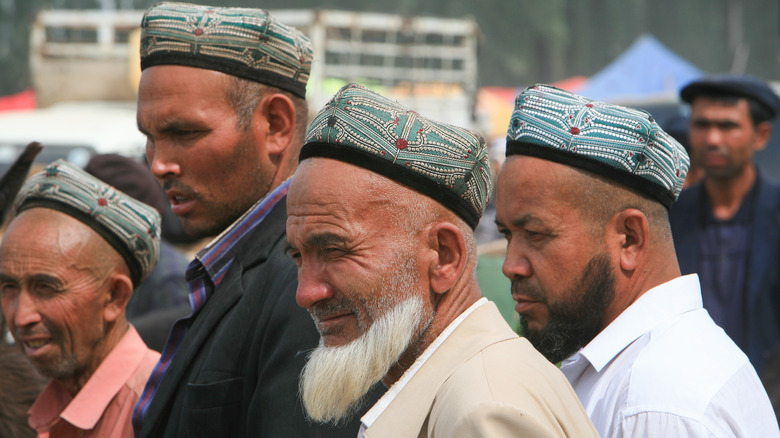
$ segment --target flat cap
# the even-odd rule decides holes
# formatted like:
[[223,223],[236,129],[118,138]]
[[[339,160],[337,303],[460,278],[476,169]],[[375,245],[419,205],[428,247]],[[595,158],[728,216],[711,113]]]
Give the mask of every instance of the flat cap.
[[213,70],[280,88],[304,99],[312,61],[312,47],[309,39],[294,28],[281,23],[262,9],[213,7],[184,3],[164,2],[153,5],[145,11],[141,25],[141,70],[158,65],[182,65]]
[[668,209],[678,197],[690,165],[690,160],[682,145],[661,129],[651,115],[644,111],[596,101],[548,85],[538,84],[528,88],[517,96],[507,135],[507,155],[529,155],[589,171],[619,182],[657,200]]
[[160,217],[156,210],[115,189],[71,163],[61,159],[52,163],[26,181],[16,198],[14,205],[18,212],[33,208],[47,208],[59,211],[68,215],[91,227],[113,247],[123,257],[129,268],[134,287],[138,286],[151,271],[158,261],[160,249]]
[[686,102],[690,103],[698,96],[704,94],[722,94],[753,99],[764,107],[769,113],[770,119],[775,117],[780,109],[780,99],[776,93],[772,90],[766,82],[755,77],[747,75],[740,76],[728,75],[716,75],[697,80],[690,83],[681,89],[680,94],[681,98]]
[[432,198],[457,214],[474,229],[477,225],[484,211],[492,183],[488,152],[483,137],[477,132],[428,119],[394,101],[358,84],[348,84],[339,90],[311,122],[299,160],[315,157],[331,158],[360,166],[396,181]]

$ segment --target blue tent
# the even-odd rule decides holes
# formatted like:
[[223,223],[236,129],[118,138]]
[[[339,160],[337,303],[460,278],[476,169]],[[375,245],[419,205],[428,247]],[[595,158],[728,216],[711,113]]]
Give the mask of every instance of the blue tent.
[[599,72],[592,76],[584,88],[578,92],[582,95],[597,100],[615,102],[631,102],[657,100],[677,100],[678,90],[691,81],[703,75],[703,72],[670,50],[651,35],[642,35],[626,51]]

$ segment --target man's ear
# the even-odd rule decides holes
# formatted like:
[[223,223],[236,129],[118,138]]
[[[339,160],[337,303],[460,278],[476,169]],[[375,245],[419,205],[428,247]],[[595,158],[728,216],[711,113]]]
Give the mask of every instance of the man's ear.
[[755,139],[753,151],[758,151],[763,150],[766,146],[768,142],[771,135],[772,129],[772,125],[769,121],[765,121],[756,125],[755,130]]
[[434,259],[429,267],[430,288],[434,293],[442,294],[448,291],[455,283],[464,271],[468,262],[468,255],[464,237],[460,228],[450,222],[439,222],[433,224],[428,231],[428,244],[434,255]]
[[124,312],[133,291],[133,283],[127,275],[120,273],[113,273],[108,280],[108,288],[106,302],[103,311],[104,320],[108,322],[112,322],[118,319]]
[[265,137],[265,148],[270,157],[281,156],[292,142],[295,134],[296,118],[295,106],[290,98],[280,93],[270,93],[262,98],[256,109],[254,122],[255,129],[260,129],[255,133]]
[[622,270],[631,272],[635,270],[640,263],[648,248],[650,237],[649,222],[644,213],[639,210],[633,208],[629,208],[617,213],[610,221],[610,227],[613,234],[616,238],[620,256],[619,262]]

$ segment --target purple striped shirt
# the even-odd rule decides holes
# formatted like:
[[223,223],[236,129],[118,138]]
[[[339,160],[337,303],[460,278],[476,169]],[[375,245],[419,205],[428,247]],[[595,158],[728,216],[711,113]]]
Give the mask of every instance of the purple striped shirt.
[[140,432],[143,421],[156,392],[188,329],[212,293],[220,284],[234,259],[231,249],[251,231],[260,224],[270,211],[287,193],[290,182],[289,178],[259,201],[240,218],[197,254],[196,258],[189,263],[186,276],[189,298],[193,311],[190,316],[179,320],[174,324],[159,361],[155,367],[133,412],[133,425],[137,436]]

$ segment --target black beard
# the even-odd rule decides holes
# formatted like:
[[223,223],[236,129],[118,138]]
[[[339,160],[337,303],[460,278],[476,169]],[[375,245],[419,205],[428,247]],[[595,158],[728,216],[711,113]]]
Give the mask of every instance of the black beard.
[[[601,330],[602,319],[607,307],[613,299],[615,290],[615,278],[609,266],[609,258],[607,254],[600,254],[595,256],[588,262],[576,287],[568,291],[566,295],[571,299],[554,305],[544,302],[548,309],[548,323],[540,330],[529,330],[526,318],[521,315],[520,321],[523,334],[536,349],[552,363],[557,363],[567,358],[589,343]],[[535,293],[526,293],[537,298],[545,296],[539,290]]]

